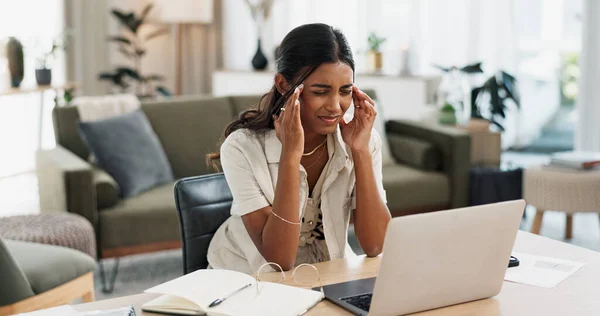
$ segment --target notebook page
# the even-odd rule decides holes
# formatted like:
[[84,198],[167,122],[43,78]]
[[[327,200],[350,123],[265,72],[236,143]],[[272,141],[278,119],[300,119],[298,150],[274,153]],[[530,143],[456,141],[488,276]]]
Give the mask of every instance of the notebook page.
[[255,283],[254,278],[244,273],[229,270],[211,269],[199,270],[146,290],[145,292],[150,293],[166,294],[181,297],[197,304],[202,310],[206,310],[207,306],[216,299],[225,296],[235,290],[249,283]]
[[295,316],[319,302],[322,298],[321,292],[276,283],[266,282],[262,282],[262,288],[259,296],[257,296],[256,285],[254,285],[248,289],[241,292],[230,298],[218,306],[207,310],[209,315],[250,316],[276,315],[281,316],[291,315]]

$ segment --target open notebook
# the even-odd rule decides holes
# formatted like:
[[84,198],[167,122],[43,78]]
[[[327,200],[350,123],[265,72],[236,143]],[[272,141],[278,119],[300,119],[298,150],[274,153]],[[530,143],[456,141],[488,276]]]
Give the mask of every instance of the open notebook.
[[[322,292],[270,282],[260,281],[261,291],[258,295],[256,279],[251,276],[240,272],[227,270],[209,269],[207,270],[199,270],[149,289],[144,292],[151,293],[165,294],[142,305],[142,311],[184,315],[249,315],[299,315],[317,304],[322,298]],[[253,285],[228,298],[219,305],[211,308],[207,307],[216,299],[223,297],[249,283]]]

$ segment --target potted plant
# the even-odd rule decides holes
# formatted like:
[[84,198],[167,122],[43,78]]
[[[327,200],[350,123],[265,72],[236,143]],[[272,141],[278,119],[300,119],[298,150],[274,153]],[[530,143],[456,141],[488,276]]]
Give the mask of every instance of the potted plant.
[[381,70],[383,61],[382,60],[382,54],[380,49],[382,44],[387,40],[383,37],[379,37],[373,32],[371,32],[368,38],[368,42],[369,48],[368,53],[368,57],[370,69],[376,72]]
[[520,99],[516,85],[516,81],[515,77],[504,71],[499,71],[484,82],[482,86],[474,88],[471,93],[471,105],[472,113],[471,117],[475,119],[481,119],[489,121],[492,125],[496,126],[499,130],[504,131],[503,121],[506,117],[507,112],[512,107],[520,110]]
[[126,92],[132,85],[132,81],[135,85],[136,95],[141,98],[150,98],[154,96],[157,91],[160,95],[170,96],[171,94],[167,88],[159,85],[155,85],[155,82],[159,82],[164,80],[163,76],[155,74],[146,75],[141,72],[141,60],[147,52],[146,43],[151,40],[158,37],[169,33],[169,28],[165,27],[143,35],[140,32],[147,16],[154,5],[148,4],[138,16],[133,12],[125,13],[113,8],[111,12],[126,32],[116,36],[111,36],[107,39],[118,44],[118,51],[130,61],[131,66],[117,66],[113,72],[103,72],[98,75],[99,80],[107,80],[114,84],[116,88],[119,92]]
[[37,59],[37,67],[35,70],[36,81],[38,85],[47,85],[51,84],[52,76],[50,64],[51,60],[55,58],[58,51],[66,49],[64,37],[61,36],[53,39],[51,48],[47,51],[43,51]]
[[457,121],[461,125],[467,125],[471,117],[470,93],[472,89],[468,79],[471,74],[483,73],[480,62],[478,62],[460,67],[454,66],[446,67],[434,64],[433,66],[437,68],[443,72],[439,86],[436,94],[437,100],[437,105],[441,108],[447,104],[449,104],[455,108]]
[[443,125],[456,125],[457,121],[456,113],[456,109],[451,104],[447,103],[440,109],[439,116],[439,123]]

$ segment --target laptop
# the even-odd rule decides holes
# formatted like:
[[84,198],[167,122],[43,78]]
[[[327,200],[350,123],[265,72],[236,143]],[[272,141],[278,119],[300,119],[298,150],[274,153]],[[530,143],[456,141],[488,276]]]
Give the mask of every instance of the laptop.
[[358,280],[325,286],[324,290],[326,298],[357,315],[403,315],[491,297],[496,295],[500,292],[518,230],[526,204],[524,200],[512,201],[409,216],[393,218],[388,225],[378,277]]

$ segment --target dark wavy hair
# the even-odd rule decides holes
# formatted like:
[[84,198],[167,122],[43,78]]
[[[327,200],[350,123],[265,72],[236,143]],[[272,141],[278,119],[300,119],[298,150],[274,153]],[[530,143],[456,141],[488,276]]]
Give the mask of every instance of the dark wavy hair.
[[[326,24],[318,23],[301,25],[295,28],[286,35],[277,51],[277,72],[283,76],[291,88],[282,95],[274,84],[268,93],[262,96],[258,104],[253,108],[240,113],[225,129],[222,140],[238,129],[247,129],[258,133],[262,133],[274,129],[274,122],[273,115],[278,115],[282,106],[293,93],[296,87],[302,83],[314,70],[324,63],[342,62],[350,66],[354,73],[355,67],[352,52],[344,35],[338,30]],[[220,153],[216,152],[207,155],[207,162],[218,170],[219,168],[216,162],[220,157]]]

